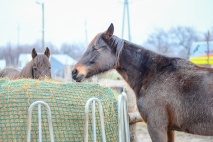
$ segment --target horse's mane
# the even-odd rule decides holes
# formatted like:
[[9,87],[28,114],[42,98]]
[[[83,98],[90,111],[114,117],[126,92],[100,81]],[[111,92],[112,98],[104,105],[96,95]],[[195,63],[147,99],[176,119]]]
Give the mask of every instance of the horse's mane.
[[119,38],[119,37],[113,35],[112,37],[113,41],[112,43],[113,47],[116,47],[116,60],[115,69],[118,65],[119,67],[119,61],[120,55],[124,45],[124,40]]

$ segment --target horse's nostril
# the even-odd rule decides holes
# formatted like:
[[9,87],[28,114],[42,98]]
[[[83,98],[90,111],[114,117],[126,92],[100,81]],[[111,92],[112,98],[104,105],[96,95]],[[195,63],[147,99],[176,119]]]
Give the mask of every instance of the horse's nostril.
[[78,72],[78,70],[77,69],[73,69],[72,74],[72,75],[76,75]]

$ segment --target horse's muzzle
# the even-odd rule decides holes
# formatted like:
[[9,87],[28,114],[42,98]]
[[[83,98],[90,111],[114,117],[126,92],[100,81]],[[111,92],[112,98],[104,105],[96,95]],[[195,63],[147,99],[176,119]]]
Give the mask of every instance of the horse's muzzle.
[[80,82],[84,80],[85,76],[84,78],[84,74],[79,73],[77,69],[73,69],[72,72],[72,77],[75,81],[76,79],[76,82]]

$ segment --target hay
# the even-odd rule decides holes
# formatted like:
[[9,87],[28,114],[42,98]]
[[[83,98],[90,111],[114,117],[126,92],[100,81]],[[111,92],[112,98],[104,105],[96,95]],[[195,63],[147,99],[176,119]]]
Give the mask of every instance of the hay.
[[[9,142],[13,141],[20,142],[26,141],[26,130],[27,114],[30,104],[38,100],[42,100],[49,104],[51,110],[53,123],[54,137],[55,141],[78,142],[83,142],[84,118],[84,110],[86,102],[89,98],[93,97],[97,97],[101,102],[103,106],[104,112],[105,129],[106,133],[107,142],[114,142],[118,141],[117,114],[117,102],[112,92],[109,88],[99,86],[95,84],[81,83],[63,83],[50,80],[41,81],[37,80],[28,79],[12,80],[0,79],[0,140],[5,142]],[[50,142],[46,110],[42,106],[42,132],[43,142]],[[32,124],[31,141],[34,142],[38,141],[38,129],[37,110],[36,106],[33,111]],[[100,121],[98,113],[97,114],[97,141],[101,142],[101,134]],[[90,114],[89,129],[89,141],[92,141],[92,135],[91,116]]]

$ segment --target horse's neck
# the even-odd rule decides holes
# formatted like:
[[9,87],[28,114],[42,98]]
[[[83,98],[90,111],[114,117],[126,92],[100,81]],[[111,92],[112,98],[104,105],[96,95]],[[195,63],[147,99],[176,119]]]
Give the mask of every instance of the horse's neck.
[[14,79],[18,79],[20,77],[20,73],[22,72],[17,72],[19,73],[14,74],[12,78]]
[[145,77],[145,76],[149,76],[150,78],[160,70],[163,64],[160,64],[160,62],[165,62],[167,61],[167,57],[162,56],[155,53],[133,44],[125,41],[124,46],[120,55],[119,64],[120,65],[117,69],[117,70],[135,92],[136,93],[138,94],[144,82],[146,82]]
[[32,61],[31,61],[26,64],[26,65],[21,71],[19,75],[20,78],[32,78]]

